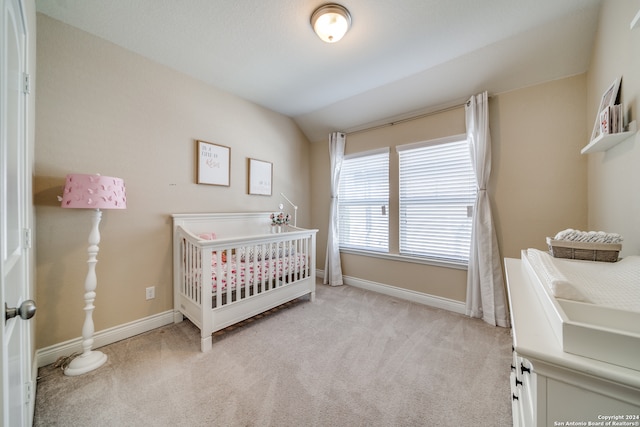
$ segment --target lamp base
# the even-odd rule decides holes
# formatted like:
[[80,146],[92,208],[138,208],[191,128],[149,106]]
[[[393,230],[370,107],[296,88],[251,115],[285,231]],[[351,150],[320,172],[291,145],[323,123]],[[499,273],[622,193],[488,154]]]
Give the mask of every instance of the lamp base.
[[101,352],[94,350],[81,355],[72,360],[64,371],[64,374],[68,376],[78,376],[98,368],[104,364],[107,360],[107,355]]

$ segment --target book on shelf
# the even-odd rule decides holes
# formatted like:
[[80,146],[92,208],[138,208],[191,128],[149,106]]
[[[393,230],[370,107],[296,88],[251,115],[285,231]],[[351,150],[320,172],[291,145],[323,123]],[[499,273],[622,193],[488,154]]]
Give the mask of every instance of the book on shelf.
[[600,135],[619,133],[624,131],[622,104],[617,104],[612,106],[608,106],[600,112]]

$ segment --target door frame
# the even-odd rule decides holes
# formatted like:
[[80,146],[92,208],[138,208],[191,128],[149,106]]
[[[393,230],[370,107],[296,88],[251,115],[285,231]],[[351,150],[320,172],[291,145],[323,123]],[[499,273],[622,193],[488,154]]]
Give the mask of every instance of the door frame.
[[[35,208],[33,204],[33,194],[35,115],[35,76],[36,42],[35,38],[36,16],[35,0],[13,0],[19,10],[19,17],[25,30],[23,55],[24,71],[27,76],[22,114],[24,119],[21,132],[24,136],[23,140],[25,144],[24,148],[23,163],[19,168],[22,176],[20,177],[22,194],[21,199],[22,208],[21,217],[25,251],[24,255],[26,264],[25,271],[25,282],[24,299],[33,299],[35,294],[35,247],[34,243],[35,217]],[[25,329],[24,370],[25,392],[22,396],[27,405],[25,417],[26,425],[32,425],[35,406],[35,381],[37,377],[37,365],[35,355],[35,320],[22,321]],[[9,392],[5,388],[5,381],[2,380],[2,398],[0,404],[4,416],[4,396]],[[0,0],[3,23],[5,18],[4,13],[8,0]],[[0,307],[5,301],[4,292],[0,296]],[[1,355],[0,362],[4,365],[4,355]],[[4,43],[4,37],[0,37],[1,42]]]

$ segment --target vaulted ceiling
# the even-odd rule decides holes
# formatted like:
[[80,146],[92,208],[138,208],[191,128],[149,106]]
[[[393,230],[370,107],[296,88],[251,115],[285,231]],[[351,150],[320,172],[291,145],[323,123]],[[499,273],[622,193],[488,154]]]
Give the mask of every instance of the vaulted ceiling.
[[37,11],[105,39],[134,52],[217,87],[293,118],[311,141],[325,140],[329,132],[337,130],[347,131],[460,103],[473,94],[485,91],[495,94],[585,72],[588,66],[602,0],[338,0],[352,15],[352,28],[340,42],[332,44],[323,43],[314,33],[309,22],[311,13],[324,2],[316,0],[36,0]]

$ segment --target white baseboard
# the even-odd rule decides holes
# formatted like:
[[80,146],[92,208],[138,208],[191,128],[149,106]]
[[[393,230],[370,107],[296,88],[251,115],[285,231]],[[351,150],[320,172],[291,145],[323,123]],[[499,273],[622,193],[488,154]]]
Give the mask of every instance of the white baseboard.
[[[343,275],[343,280],[344,284],[376,292],[397,298],[402,299],[453,312],[464,315],[466,312],[466,306],[464,302],[449,299],[435,296],[419,292],[371,281]],[[324,270],[317,270],[316,277],[324,278]]]
[[[155,315],[97,332],[94,335],[94,349],[143,333],[174,322],[174,313],[172,309]],[[36,351],[37,368],[54,363],[62,356],[69,356],[75,352],[80,353],[83,351],[82,346],[82,337],[74,339],[50,346]]]
[[[371,281],[343,275],[344,284],[376,292],[390,296],[465,315],[465,304],[461,302]],[[174,322],[174,311],[171,310],[101,331],[94,333],[94,349],[170,324]],[[54,363],[62,356],[67,356],[75,352],[82,353],[82,337],[74,339],[37,350],[35,355],[37,368]],[[324,270],[317,270],[316,274],[318,278],[324,278]]]

